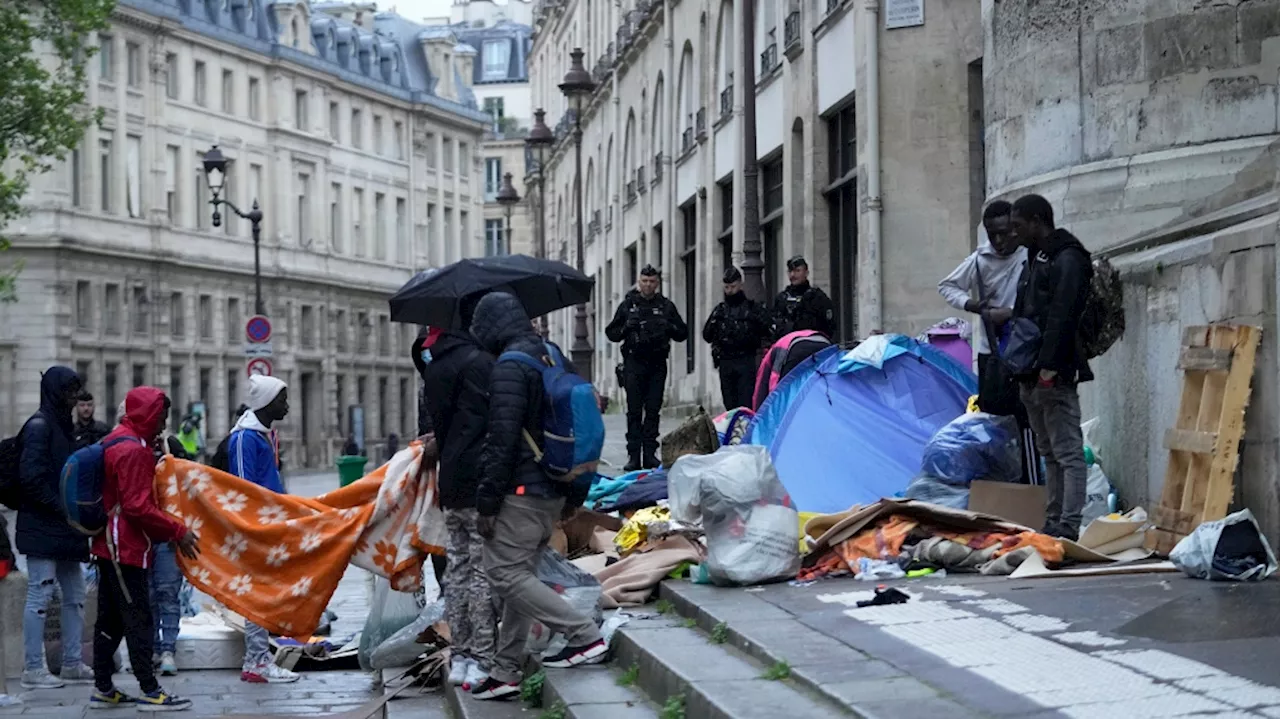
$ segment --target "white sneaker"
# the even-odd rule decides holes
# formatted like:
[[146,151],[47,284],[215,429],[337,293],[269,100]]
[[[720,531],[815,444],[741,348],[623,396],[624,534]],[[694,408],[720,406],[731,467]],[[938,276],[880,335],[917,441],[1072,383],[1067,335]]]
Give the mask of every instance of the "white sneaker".
[[283,668],[271,661],[256,667],[246,667],[242,669],[241,681],[249,683],[265,683],[272,684],[297,682],[300,678],[300,674]]
[[163,652],[160,657],[160,660],[158,665],[161,676],[176,676],[178,672],[176,664],[176,659],[173,652]]
[[468,692],[482,685],[488,678],[488,674],[477,662],[468,661],[464,681],[461,687]]
[[460,686],[464,684],[471,663],[467,658],[459,656],[452,658],[450,671],[448,677],[448,683],[453,686]]
[[94,680],[94,674],[93,669],[82,663],[79,666],[71,667],[66,666],[62,667],[59,677],[65,684],[91,684]]
[[66,683],[43,668],[36,670],[28,670],[23,672],[20,683],[22,688],[29,689],[54,689],[64,687]]

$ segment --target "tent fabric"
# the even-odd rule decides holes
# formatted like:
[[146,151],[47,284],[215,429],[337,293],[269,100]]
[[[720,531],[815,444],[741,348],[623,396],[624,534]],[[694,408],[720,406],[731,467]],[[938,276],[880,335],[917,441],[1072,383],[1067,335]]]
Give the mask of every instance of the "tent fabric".
[[815,356],[816,366],[784,378],[759,410],[747,441],[768,447],[777,472],[800,511],[833,513],[901,494],[918,472],[924,448],[935,432],[966,410],[968,399],[976,390],[976,377],[944,352],[901,335],[879,335],[862,342],[857,348],[843,352],[833,346]]

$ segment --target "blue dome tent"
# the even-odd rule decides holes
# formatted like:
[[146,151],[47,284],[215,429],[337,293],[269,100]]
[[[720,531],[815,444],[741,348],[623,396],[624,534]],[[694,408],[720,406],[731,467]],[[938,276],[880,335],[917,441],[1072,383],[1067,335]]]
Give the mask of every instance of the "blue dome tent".
[[976,391],[976,375],[940,350],[902,335],[877,335],[846,351],[835,347],[820,352],[782,380],[757,413],[746,441],[768,447],[776,470],[799,510],[806,512],[833,513],[902,493],[918,472],[924,447],[936,431],[966,411],[968,400]]

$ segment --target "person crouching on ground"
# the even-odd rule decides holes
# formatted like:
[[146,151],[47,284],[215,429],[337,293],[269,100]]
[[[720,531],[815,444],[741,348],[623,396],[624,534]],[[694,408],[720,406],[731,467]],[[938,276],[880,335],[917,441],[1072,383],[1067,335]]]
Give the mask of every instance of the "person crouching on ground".
[[[482,457],[477,502],[479,532],[484,538],[484,565],[493,591],[504,603],[497,650],[489,678],[472,692],[477,699],[505,699],[519,694],[525,642],[534,620],[567,637],[567,647],[556,655],[543,657],[543,667],[560,668],[603,662],[608,649],[592,619],[569,606],[560,595],[539,580],[534,571],[540,551],[547,546],[556,520],[580,506],[584,496],[566,497],[572,487],[550,478],[536,461],[533,447],[542,445],[545,391],[540,371],[512,359],[496,362],[490,378],[488,427]],[[522,304],[509,293],[493,293],[482,298],[476,309],[471,331],[489,353],[522,352],[541,359],[547,355],[546,346],[533,330]]]
[[[134,705],[141,711],[175,711],[191,708],[191,701],[167,693],[157,684],[152,663],[155,627],[149,601],[148,569],[153,565],[153,544],[173,542],[188,559],[198,558],[197,535],[176,519],[161,510],[154,492],[155,466],[153,447],[165,426],[171,403],[162,391],[155,387],[137,387],[127,394],[122,422],[104,439],[104,443],[124,438],[104,449],[103,506],[119,508],[109,513],[106,530],[92,539],[92,550],[99,578],[99,597],[93,649],[95,690],[90,703],[95,709]],[[114,687],[115,654],[123,638],[127,645],[130,661],[142,695],[134,699]]]
[[[286,384],[277,378],[258,375],[250,376],[247,394],[247,410],[237,422],[228,441],[228,461],[229,473],[276,493],[283,494],[284,490],[279,471],[277,446],[271,428],[274,423],[284,418],[289,410]],[[245,622],[245,654],[240,681],[251,683],[285,683],[298,681],[300,675],[275,664],[271,656],[268,630],[250,622]]]

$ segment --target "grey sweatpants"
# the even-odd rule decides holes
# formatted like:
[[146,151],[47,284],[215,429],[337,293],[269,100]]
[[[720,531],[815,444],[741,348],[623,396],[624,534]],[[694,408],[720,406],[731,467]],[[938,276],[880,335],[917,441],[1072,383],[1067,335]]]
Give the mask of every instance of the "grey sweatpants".
[[1045,460],[1048,493],[1045,530],[1049,532],[1059,532],[1075,540],[1078,536],[1087,494],[1087,468],[1084,456],[1080,405],[1077,386],[1073,384],[1059,384],[1052,387],[1028,386],[1021,387],[1021,398],[1036,438],[1037,451]]
[[503,602],[503,612],[496,653],[489,674],[495,680],[511,683],[520,681],[526,641],[534,620],[541,622],[553,632],[564,633],[569,646],[574,647],[592,644],[602,638],[593,620],[575,610],[556,592],[537,578],[536,570],[539,553],[547,545],[564,504],[564,499],[547,499],[513,495],[505,498],[498,516],[493,537],[485,542],[483,558],[491,589]]

